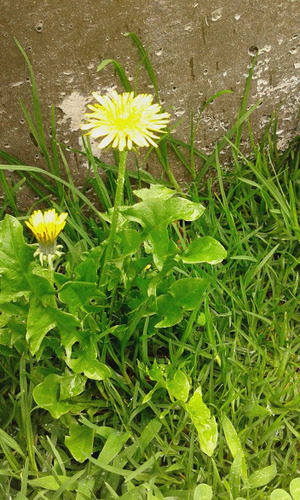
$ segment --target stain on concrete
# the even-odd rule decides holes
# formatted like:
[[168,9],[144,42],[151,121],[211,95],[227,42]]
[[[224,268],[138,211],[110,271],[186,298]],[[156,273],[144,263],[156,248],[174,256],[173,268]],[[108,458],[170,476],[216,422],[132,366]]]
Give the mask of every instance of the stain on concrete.
[[63,118],[58,121],[60,127],[67,127],[68,131],[74,132],[78,132],[78,131],[83,120],[83,116],[87,110],[86,106],[91,99],[85,95],[81,95],[78,91],[73,91],[70,95],[67,96],[58,104],[58,108],[63,112]]

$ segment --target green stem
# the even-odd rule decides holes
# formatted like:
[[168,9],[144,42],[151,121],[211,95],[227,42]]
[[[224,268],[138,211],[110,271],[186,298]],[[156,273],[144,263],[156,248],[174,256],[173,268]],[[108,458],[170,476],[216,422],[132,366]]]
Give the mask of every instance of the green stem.
[[111,225],[103,263],[102,268],[99,284],[100,287],[103,283],[106,272],[106,264],[111,260],[117,227],[119,211],[119,208],[123,202],[123,193],[125,174],[126,167],[126,163],[128,151],[123,151],[119,153],[119,164],[117,182],[117,187],[115,197],[113,213]]

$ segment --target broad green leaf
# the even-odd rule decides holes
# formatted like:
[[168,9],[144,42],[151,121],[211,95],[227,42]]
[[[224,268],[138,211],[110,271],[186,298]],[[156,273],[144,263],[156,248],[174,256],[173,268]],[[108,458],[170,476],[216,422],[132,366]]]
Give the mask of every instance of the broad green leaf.
[[46,334],[52,329],[56,326],[56,324],[53,318],[52,311],[49,307],[43,305],[39,298],[33,295],[30,300],[29,307],[29,311],[27,319],[27,326],[26,339],[30,345],[30,351],[32,355],[36,354],[40,347],[42,341]]
[[[26,337],[26,325],[24,320],[21,315],[17,317],[12,316],[12,317],[8,322],[6,328],[0,328],[0,345],[6,346],[10,348],[14,346],[20,354],[27,351],[27,345],[25,337]],[[5,352],[5,349],[2,349],[2,352]]]
[[66,361],[67,365],[76,373],[83,373],[88,378],[95,380],[103,380],[110,377],[112,374],[110,369],[106,364],[102,363],[97,360],[97,352],[92,342],[88,342],[81,350],[76,352],[77,358],[67,358]]
[[[2,314],[9,315],[9,318],[16,316],[21,320],[22,318],[22,321],[26,320],[28,313],[29,306],[27,302],[25,304],[25,302],[22,297],[20,300],[16,300],[15,302],[6,303],[0,302],[0,310]],[[0,297],[2,297],[2,294],[0,294]]]
[[260,469],[254,472],[249,478],[249,484],[251,488],[258,488],[263,486],[269,483],[271,480],[275,478],[277,473],[277,469],[275,463],[273,463],[273,464],[262,469]]
[[193,500],[211,500],[212,498],[212,494],[213,494],[211,486],[203,483],[197,486],[194,492],[194,495]]
[[300,500],[300,478],[296,478],[292,480],[290,484],[290,491],[293,498],[293,500]]
[[6,328],[1,328],[0,333],[0,345],[8,346],[12,346],[13,345],[12,340],[12,334],[10,329]]
[[174,282],[170,287],[167,294],[160,295],[153,307],[156,307],[157,314],[163,317],[163,320],[155,324],[156,328],[163,328],[173,326],[181,321],[183,317],[184,311],[192,310],[199,306],[202,300],[202,297],[208,284],[206,280],[201,278],[184,278]]
[[200,388],[198,388],[186,406],[186,409],[192,421],[195,426],[198,433],[200,444],[201,450],[209,456],[212,456],[213,453],[217,444],[218,432],[218,428],[214,417],[211,416],[209,409],[203,401]]
[[86,354],[76,359],[69,359],[67,362],[68,366],[76,373],[81,373],[83,372],[86,377],[93,380],[103,380],[112,376],[111,371],[109,367],[95,359],[89,358]]
[[270,496],[270,500],[292,500],[291,496],[284,490],[282,489],[277,489],[273,491]]
[[[58,482],[55,477],[51,475],[52,476],[46,476],[30,480],[27,480],[31,487],[32,486],[37,488],[41,488],[50,490],[55,491],[59,488],[61,484],[63,484],[70,479],[69,477],[62,475],[58,475]],[[70,487],[66,489],[69,490],[73,489],[73,486],[70,486]]]
[[177,304],[184,308],[186,310],[192,310],[196,308],[201,302],[202,296],[206,289],[208,284],[206,280],[202,278],[181,278],[183,279],[176,280],[170,287],[168,291],[174,298]]
[[163,316],[163,320],[162,320],[155,325],[156,328],[164,328],[176,325],[182,320],[183,316],[183,310],[176,304],[172,295],[168,294],[164,294],[159,296],[156,303],[157,313],[159,316]]
[[[42,341],[46,334],[57,325],[58,327],[63,326],[63,330],[67,329],[64,321],[62,326],[57,322],[57,318],[60,314],[56,309],[55,291],[52,282],[53,278],[53,274],[51,270],[41,267],[39,263],[33,258],[34,249],[25,243],[23,235],[23,227],[14,217],[6,216],[1,226],[0,233],[0,259],[1,287],[0,302],[5,312],[8,312],[5,302],[11,303],[19,297],[24,296],[29,300],[29,311],[24,311],[22,315],[27,324],[27,329],[26,338],[30,345],[30,350],[32,354],[36,353],[40,347]],[[18,315],[18,311],[14,312],[12,307],[10,306],[12,314]],[[18,305],[14,304],[15,310]],[[77,340],[72,339],[73,343]]]
[[156,184],[152,184],[151,183],[150,188],[144,188],[137,190],[133,191],[135,195],[143,201],[148,199],[155,198],[155,199],[160,198],[164,200],[167,200],[174,196],[178,192],[173,189],[171,189],[162,185]]
[[58,273],[55,273],[55,279],[58,289],[59,287],[58,294],[59,298],[63,303],[67,304],[71,312],[75,312],[78,307],[88,306],[90,299],[104,295],[100,292],[97,286],[97,274],[98,272],[100,255],[98,247],[94,248],[94,252],[90,251],[87,258],[75,267],[72,274],[72,279]]
[[13,217],[7,214],[2,223],[0,231],[0,263],[1,285],[2,291],[0,297],[0,302],[8,300],[9,301],[13,300],[23,295],[28,296],[30,291],[28,283],[28,272],[34,260],[33,255],[35,249],[25,243],[23,233],[23,226]]
[[224,413],[222,419],[222,423],[223,429],[228,446],[235,460],[238,456],[239,457],[236,463],[235,468],[240,467],[239,473],[243,478],[246,483],[247,481],[247,474],[246,463],[243,450],[238,436],[236,431],[233,425]]
[[193,264],[200,263],[218,264],[227,257],[227,253],[223,246],[219,242],[213,238],[209,236],[205,236],[203,237],[196,237],[192,242],[182,254],[180,254],[180,259],[185,263]]
[[174,247],[172,246],[170,252],[170,243],[168,234],[167,227],[163,225],[156,227],[147,234],[147,237],[150,243],[151,243],[150,248],[151,253],[153,253],[153,260],[157,268],[161,270],[166,259],[170,255],[175,255],[172,251]]
[[70,374],[65,374],[61,377],[60,384],[60,401],[62,401],[76,396],[80,394],[84,391],[86,382],[86,377],[79,374],[69,373]]
[[44,303],[50,306],[54,307],[54,301],[55,291],[53,285],[53,274],[51,270],[47,268],[43,268],[38,261],[33,261],[31,269],[26,272],[28,272],[27,279],[29,288],[34,294],[42,299]]
[[[76,281],[86,282],[93,283],[97,282],[97,275],[99,264],[100,255],[97,251],[95,258],[88,257],[74,268],[74,272],[76,277]],[[88,255],[92,255],[91,251]]]
[[83,425],[71,425],[70,430],[70,435],[65,437],[65,443],[69,450],[73,456],[78,462],[82,462],[89,458],[91,454],[93,449],[94,435],[94,430],[90,428]]
[[175,374],[171,380],[167,380],[166,385],[168,391],[176,400],[180,400],[184,402],[186,402],[188,398],[189,392],[191,387],[188,379],[186,375],[180,370],[176,370]]
[[61,343],[66,349],[70,349],[74,343],[80,339],[79,335],[78,330],[80,326],[80,321],[73,315],[59,309],[52,309],[51,312],[53,318],[58,328],[61,339]]
[[[125,217],[140,224],[144,229],[145,238],[149,240],[153,250],[153,256],[158,268],[162,268],[166,256],[165,252],[169,247],[169,238],[166,229],[170,223],[180,219],[191,221],[195,220],[201,216],[204,210],[203,206],[180,197],[176,197],[168,199],[156,198],[148,198],[143,194],[144,200],[141,202],[129,207],[121,207],[120,210]],[[160,237],[157,236],[159,232]]]
[[142,236],[139,232],[133,229],[124,229],[119,231],[118,232],[117,237],[120,243],[120,255],[114,253],[114,259],[118,260],[119,259],[136,253],[142,243],[144,238]]
[[173,272],[173,269],[177,264],[176,260],[172,259],[168,259],[165,264],[163,268],[159,273],[155,274],[148,285],[147,294],[149,296],[153,295],[156,296],[157,291],[157,287],[163,283],[167,277],[167,276]]
[[29,297],[30,293],[34,294],[46,303],[51,303],[51,297],[55,292],[52,283],[52,272],[48,269],[42,268],[38,262],[34,259],[33,254],[36,249],[27,244],[24,239],[22,225],[12,216],[6,215],[1,226],[0,233],[0,263],[1,285],[0,303],[6,301],[10,302],[21,296]]
[[[56,281],[59,287],[58,295],[60,300],[69,306],[71,312],[76,310],[77,308],[88,304],[91,299],[98,296],[103,296],[102,292],[100,292],[97,286],[97,275],[99,264],[99,260],[100,256],[99,252],[95,252],[94,258],[88,257],[74,268],[75,279],[63,279],[59,273],[55,274]],[[88,255],[92,255],[91,251]]]
[[165,380],[166,365],[161,364],[157,364],[157,362],[155,358],[153,364],[151,367],[149,371],[149,376],[151,380],[159,382],[158,381],[164,382]]
[[141,202],[129,207],[121,207],[122,214],[129,219],[139,223],[148,231],[150,231],[156,227],[161,225],[168,226],[171,222],[182,219],[188,221],[192,221],[198,219],[204,211],[204,207],[198,203],[192,202],[186,199],[177,197],[166,200],[159,198],[151,198],[145,199]]
[[103,293],[99,291],[96,283],[92,283],[77,281],[69,281],[63,285],[59,291],[58,294],[59,299],[64,303],[68,305],[71,311],[75,310],[79,307],[84,306],[89,300],[98,296],[103,296]]
[[57,419],[62,415],[67,413],[70,409],[71,405],[69,403],[60,401],[60,383],[62,377],[56,374],[50,374],[45,378],[43,382],[35,387],[33,391],[33,396],[35,401],[37,405],[49,411],[53,418]]
[[[2,311],[0,315],[0,327],[1,329],[6,325],[9,320],[11,316],[12,315],[6,312]],[[1,336],[1,332],[0,334]]]

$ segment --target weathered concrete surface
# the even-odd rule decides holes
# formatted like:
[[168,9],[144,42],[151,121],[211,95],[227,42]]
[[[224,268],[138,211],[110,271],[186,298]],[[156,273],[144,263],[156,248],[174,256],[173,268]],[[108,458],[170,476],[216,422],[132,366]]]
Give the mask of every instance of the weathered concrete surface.
[[[263,104],[252,116],[251,121],[257,140],[274,110],[282,104],[278,126],[279,144],[283,149],[296,133],[300,62],[299,57],[299,2],[295,0],[198,0],[173,1],[167,0],[85,0],[81,2],[54,0],[2,0],[1,67],[1,136],[0,147],[17,156],[26,164],[44,165],[29,133],[18,99],[22,99],[27,107],[32,108],[28,68],[12,37],[17,37],[32,62],[38,84],[46,125],[50,129],[49,108],[52,102],[57,110],[58,140],[78,149],[80,143],[80,133],[78,128],[93,90],[103,94],[113,88],[122,89],[112,66],[107,66],[100,74],[95,71],[102,59],[117,59],[125,69],[130,80],[134,83],[136,69],[139,61],[138,53],[130,38],[121,35],[125,32],[135,32],[148,50],[151,61],[156,71],[162,103],[167,107],[172,106],[173,120],[183,119],[175,134],[184,140],[189,137],[190,112],[197,110],[207,99],[220,90],[229,89],[234,92],[218,98],[207,108],[199,125],[195,144],[204,152],[209,152],[214,144],[234,123],[255,49],[259,48],[259,56],[253,79],[249,105],[263,98]],[[146,72],[141,70],[138,80],[138,91],[154,92]],[[71,158],[72,168],[79,176],[83,167]],[[183,174],[177,171],[177,178],[183,178]]]

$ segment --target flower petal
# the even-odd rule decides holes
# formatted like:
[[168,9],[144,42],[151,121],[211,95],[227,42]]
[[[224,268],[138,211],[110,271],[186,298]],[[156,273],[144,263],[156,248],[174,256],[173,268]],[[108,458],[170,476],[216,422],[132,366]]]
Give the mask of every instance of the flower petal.
[[81,125],[82,130],[95,139],[100,137],[104,137],[99,144],[99,148],[104,148],[110,144],[121,151],[125,149],[132,149],[133,145],[141,147],[157,146],[155,139],[160,138],[152,132],[165,133],[165,129],[171,116],[166,112],[161,112],[161,108],[159,104],[152,104],[153,100],[153,96],[149,94],[141,94],[134,96],[134,92],[119,94],[114,90],[110,96],[101,96],[97,92],[93,92],[93,96],[97,102],[95,105],[87,105],[93,113],[86,113],[85,118],[86,122]]

